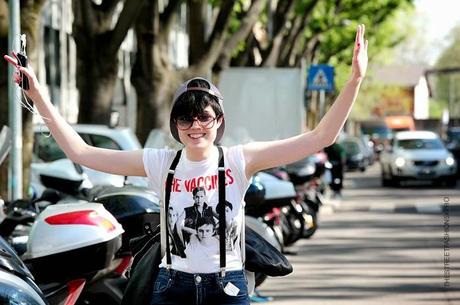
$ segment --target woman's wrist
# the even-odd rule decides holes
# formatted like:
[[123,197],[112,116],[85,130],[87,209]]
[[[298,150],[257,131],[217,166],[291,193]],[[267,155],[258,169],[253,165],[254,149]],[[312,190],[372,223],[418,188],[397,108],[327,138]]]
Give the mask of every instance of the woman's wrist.
[[27,95],[34,103],[38,103],[43,102],[44,98],[43,88],[39,87],[34,90],[30,90],[27,94]]
[[350,77],[349,82],[354,83],[352,84],[360,85],[364,79],[364,75],[357,75],[354,73],[352,73]]

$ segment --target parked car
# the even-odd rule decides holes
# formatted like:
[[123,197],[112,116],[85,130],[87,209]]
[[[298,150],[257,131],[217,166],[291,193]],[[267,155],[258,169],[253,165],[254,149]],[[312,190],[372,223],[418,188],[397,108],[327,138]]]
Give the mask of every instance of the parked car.
[[346,155],[346,169],[351,170],[358,169],[363,172],[366,168],[368,160],[366,158],[366,153],[359,139],[358,138],[349,136],[350,137],[343,138],[340,143],[345,151]]
[[361,148],[364,154],[367,161],[367,165],[371,165],[374,163],[375,159],[374,145],[369,136],[367,135],[363,135],[359,137],[358,137]]
[[381,177],[383,186],[398,185],[405,180],[428,180],[436,182],[444,182],[449,186],[456,186],[456,180],[455,174],[457,169],[457,164],[451,153],[446,148],[440,138],[436,133],[429,131],[404,131],[395,133],[391,147],[388,147],[382,152],[380,160],[381,166]]
[[[447,149],[451,152],[455,159],[457,164],[458,165],[460,161],[460,126],[458,127],[449,127],[446,132],[446,145]],[[460,166],[457,166],[457,177],[460,176]]]
[[382,151],[386,143],[390,141],[392,136],[392,131],[383,120],[371,120],[365,121],[360,122],[361,130],[361,134],[369,136],[374,145],[373,145],[375,153],[378,154]]
[[[121,127],[111,128],[104,125],[76,124],[71,126],[83,139],[88,144],[96,147],[119,150],[133,150],[142,149],[142,147],[133,131],[127,127]],[[44,188],[40,180],[40,175],[51,162],[67,158],[64,153],[57,144],[45,125],[36,125],[34,128],[34,137],[33,154],[31,168],[31,184],[35,195],[40,195]],[[138,186],[147,186],[147,180],[142,177],[125,177],[117,175],[108,174],[85,167],[82,167],[92,184],[108,184],[116,186],[121,186],[126,183]]]

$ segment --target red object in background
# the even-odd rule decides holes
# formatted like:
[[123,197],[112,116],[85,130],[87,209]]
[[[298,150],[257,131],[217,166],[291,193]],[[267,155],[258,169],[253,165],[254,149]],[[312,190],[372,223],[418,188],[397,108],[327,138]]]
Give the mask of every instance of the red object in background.
[[77,211],[59,214],[48,217],[44,220],[49,224],[54,225],[90,225],[104,228],[108,232],[115,230],[114,224],[107,219],[99,215],[96,211],[92,210],[84,210],[82,211]]

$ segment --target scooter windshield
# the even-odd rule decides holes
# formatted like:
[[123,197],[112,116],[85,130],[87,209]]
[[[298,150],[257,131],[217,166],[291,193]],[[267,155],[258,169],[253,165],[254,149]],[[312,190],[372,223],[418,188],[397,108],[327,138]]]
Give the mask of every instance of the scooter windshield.
[[0,164],[2,164],[2,163],[6,157],[7,156],[12,144],[12,136],[11,131],[8,126],[3,126],[0,132]]

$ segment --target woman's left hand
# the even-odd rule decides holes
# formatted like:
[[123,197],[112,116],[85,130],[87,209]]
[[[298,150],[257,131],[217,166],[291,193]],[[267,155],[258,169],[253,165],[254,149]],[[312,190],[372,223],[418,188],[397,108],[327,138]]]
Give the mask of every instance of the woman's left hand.
[[353,54],[352,67],[352,78],[358,80],[362,80],[366,73],[368,62],[368,57],[367,53],[368,41],[364,39],[365,28],[364,24],[360,24],[357,29],[354,50]]

